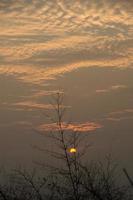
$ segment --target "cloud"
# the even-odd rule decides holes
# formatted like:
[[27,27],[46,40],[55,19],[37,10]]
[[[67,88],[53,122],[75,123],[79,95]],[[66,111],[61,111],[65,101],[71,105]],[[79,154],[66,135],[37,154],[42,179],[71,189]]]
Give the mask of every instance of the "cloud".
[[120,110],[109,113],[108,118],[107,116],[107,120],[112,121],[117,121],[115,122],[119,121],[117,122],[124,120],[133,119],[133,108],[129,108],[121,110]]
[[[33,0],[21,0],[23,1],[12,0],[8,1],[4,0],[0,2],[0,44],[1,42],[0,53],[2,59],[0,63],[3,72],[12,74],[14,69],[15,75],[19,73],[19,80],[27,80],[29,83],[33,73],[36,73],[36,67],[44,67],[46,71],[49,66],[57,69],[52,72],[57,72],[58,68],[60,74],[61,71],[66,72],[71,70],[64,70],[64,68],[70,68],[71,65],[72,70],[77,68],[82,67],[85,65],[89,67],[92,66],[132,67],[133,57],[132,52],[132,23],[133,21],[131,15],[132,1],[122,1],[118,0],[114,2],[105,0],[93,1],[92,0],[88,2],[87,0],[79,1],[71,0],[73,1],[57,0],[46,1],[40,0],[37,1]],[[46,79],[46,73],[39,69],[39,73],[43,73]],[[29,76],[29,67],[31,72],[30,79]],[[32,81],[35,82],[35,76]],[[36,79],[40,79],[37,76],[36,74]],[[23,76],[27,73],[26,77]]]
[[72,72],[73,71],[80,68],[97,67],[110,67],[114,68],[116,65],[120,68],[125,68],[128,61],[128,58],[118,59],[116,57],[116,59],[106,62],[105,62],[102,60],[88,60],[77,62],[72,63],[70,64],[66,64],[62,66],[57,66],[51,67],[53,68],[48,67],[30,66],[25,66],[21,65],[17,66],[12,65],[8,66],[0,66],[0,74],[11,76],[20,81],[23,82],[31,84],[35,84],[44,85],[44,81],[45,82],[49,80],[54,79],[61,75]]
[[45,109],[53,109],[52,105],[48,104],[44,104],[38,103],[31,101],[22,101],[24,102],[13,103],[12,106],[19,107],[19,108],[23,108],[25,110],[30,110],[28,111],[37,110],[35,109],[39,110],[42,109],[40,110]]
[[128,87],[125,85],[114,85],[106,89],[98,89],[97,88],[96,93],[107,93],[112,91],[123,90],[121,89],[125,89]]
[[121,0],[113,1],[101,0],[97,1],[89,0],[78,1],[52,0],[51,1],[45,0],[20,0],[22,1],[12,0],[8,1],[4,0],[0,2],[0,44],[1,42],[0,53],[1,58],[0,65],[0,74],[4,74],[12,77],[22,82],[33,84],[41,84],[45,81],[57,78],[57,76],[73,71],[79,68],[90,67],[107,67],[126,68],[132,67],[133,60],[132,41],[132,19],[131,15],[132,1],[119,1]]
[[[24,0],[20,1],[14,0],[12,1],[1,1],[0,5],[1,15],[6,14],[8,18],[9,16],[17,22],[20,20],[20,24],[22,24],[19,28],[23,25],[25,30],[26,29],[30,30],[32,24],[33,31],[36,32],[34,25],[40,30],[45,30],[49,31],[53,30],[59,32],[64,30],[68,32],[75,31],[73,32],[80,31],[85,32],[89,30],[93,26],[100,27],[104,25],[105,29],[109,22],[115,24],[124,24],[128,26],[132,23],[132,19],[131,14],[133,2],[129,0],[124,0],[122,1],[118,0],[114,2],[106,0],[93,1],[83,0],[82,2],[73,0],[74,1],[56,0],[46,1],[40,0],[37,1],[33,0],[28,1]],[[42,24],[42,27],[39,27],[40,23]],[[28,26],[29,23],[29,28]]]
[[51,96],[55,95],[60,92],[61,94],[61,91],[57,90],[52,91],[48,90],[50,91],[44,90],[46,91],[42,90],[38,91],[39,90],[32,91],[35,92],[30,96],[27,97],[29,98],[36,99],[46,96]]
[[[100,128],[102,128],[102,125],[99,124],[94,122],[77,123],[72,123],[68,124],[64,122],[63,124],[62,122],[62,128],[63,130],[72,131],[85,132],[89,132],[94,131]],[[48,124],[43,124],[38,127],[38,130],[46,132],[51,131],[58,131],[59,129],[58,125],[55,123],[52,123]]]

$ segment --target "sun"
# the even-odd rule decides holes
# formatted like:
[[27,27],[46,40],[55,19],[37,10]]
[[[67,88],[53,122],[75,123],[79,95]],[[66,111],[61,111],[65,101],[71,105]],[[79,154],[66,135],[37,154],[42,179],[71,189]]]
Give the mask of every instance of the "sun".
[[69,152],[72,153],[76,153],[77,151],[77,149],[75,148],[70,148]]

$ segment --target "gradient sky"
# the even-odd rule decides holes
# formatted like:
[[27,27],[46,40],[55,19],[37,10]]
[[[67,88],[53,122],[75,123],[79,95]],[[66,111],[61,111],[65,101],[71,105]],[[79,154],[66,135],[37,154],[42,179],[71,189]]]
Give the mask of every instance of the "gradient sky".
[[[124,164],[133,162],[131,153],[133,149],[132,143],[133,139],[133,69],[132,65],[133,57],[133,17],[132,12],[133,4],[133,0],[46,0],[1,0],[0,3],[0,159],[2,164],[15,164],[21,161],[31,163],[38,158],[38,154],[32,149],[31,145],[41,144],[43,138],[32,130],[37,129],[42,130],[48,130],[51,126],[50,122],[46,121],[41,112],[51,112],[51,107],[49,101],[51,94],[59,90],[63,91],[66,95],[65,102],[69,110],[69,115],[68,120],[72,120],[69,130],[79,130],[82,134],[87,131],[89,136],[88,141],[93,144],[88,153],[91,158],[99,157],[108,153],[112,153]],[[44,144],[51,145],[44,138]]]

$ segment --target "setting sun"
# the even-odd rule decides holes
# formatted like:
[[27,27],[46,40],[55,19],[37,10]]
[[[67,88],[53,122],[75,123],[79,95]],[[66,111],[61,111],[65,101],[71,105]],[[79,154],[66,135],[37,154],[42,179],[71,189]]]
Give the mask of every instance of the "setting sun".
[[76,148],[70,148],[69,152],[72,153],[76,153],[77,152]]

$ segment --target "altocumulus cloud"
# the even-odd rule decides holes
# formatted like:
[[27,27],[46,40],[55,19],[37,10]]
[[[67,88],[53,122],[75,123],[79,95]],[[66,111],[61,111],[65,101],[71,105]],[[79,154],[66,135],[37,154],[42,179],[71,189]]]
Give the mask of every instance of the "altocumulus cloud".
[[[131,0],[116,1],[100,0],[95,1],[91,0],[90,1],[86,0],[78,1],[74,0],[70,1],[60,0],[50,0],[52,1],[44,0],[20,0],[4,0],[0,2],[0,42],[3,44],[0,48],[0,57],[1,55],[0,70],[0,74],[16,75],[17,79],[29,83],[38,83],[48,79],[54,78],[58,75],[69,72],[78,68],[94,66],[101,67],[132,67],[132,63],[133,57],[132,52],[132,23],[133,25],[132,9],[133,1]],[[46,69],[45,70],[41,68],[42,66]],[[48,68],[52,66],[52,69]]]

